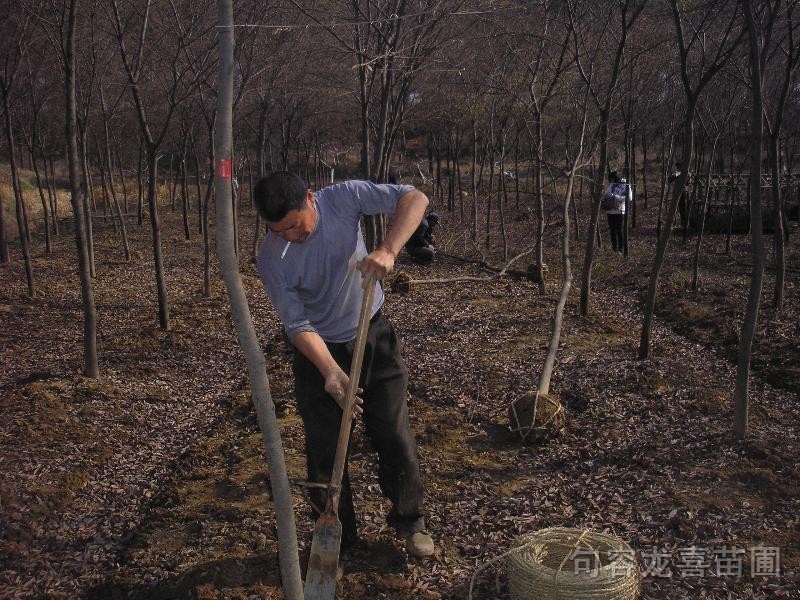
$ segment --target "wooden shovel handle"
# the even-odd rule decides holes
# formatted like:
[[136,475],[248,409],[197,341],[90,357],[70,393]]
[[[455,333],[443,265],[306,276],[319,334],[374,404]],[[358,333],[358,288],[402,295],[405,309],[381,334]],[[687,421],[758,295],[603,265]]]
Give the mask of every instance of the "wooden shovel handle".
[[[342,480],[353,415],[356,392],[358,388],[367,335],[371,318],[371,310],[373,302],[376,282],[376,277],[372,273],[366,278],[358,325],[355,345],[352,358],[348,385],[346,393],[334,464],[331,478],[329,496],[336,496]],[[334,511],[338,508],[334,506]]]

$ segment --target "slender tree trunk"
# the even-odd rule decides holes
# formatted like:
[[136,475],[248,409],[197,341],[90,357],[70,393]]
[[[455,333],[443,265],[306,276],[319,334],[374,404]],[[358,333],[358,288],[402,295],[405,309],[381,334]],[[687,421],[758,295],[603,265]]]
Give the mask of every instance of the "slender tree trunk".
[[505,263],[508,259],[508,245],[505,222],[505,205],[507,201],[507,194],[505,177],[503,171],[504,165],[501,153],[500,171],[500,175],[498,179],[498,193],[499,213],[501,233],[503,253],[503,260]]
[[50,226],[49,223],[50,219],[49,214],[48,202],[43,188],[47,183],[42,181],[35,154],[36,142],[32,141],[30,149],[31,161],[37,184],[37,188],[40,198],[43,214],[43,228],[45,236],[45,250],[46,254],[51,254]]
[[[79,138],[79,146],[81,162],[81,167],[84,186],[86,193],[86,208],[93,212],[97,212],[96,202],[94,194],[94,188],[90,172],[90,166],[88,160],[88,144],[87,140],[88,134],[88,125],[84,122],[81,130],[81,134]],[[93,238],[90,237],[90,258],[93,263]],[[91,213],[87,212],[88,219],[91,219]],[[94,276],[94,268],[93,270],[93,278]]]
[[551,337],[537,388],[540,394],[549,394],[551,378],[559,345],[564,311],[571,287],[572,277],[569,240],[570,236],[570,224],[569,211],[574,191],[574,183],[582,155],[586,124],[586,112],[584,109],[583,123],[578,148],[569,173],[564,201],[563,211],[564,229],[562,239],[562,261],[563,271],[561,291],[554,312],[551,333]]
[[[30,223],[27,212],[27,203],[26,203],[22,192],[21,183],[19,179],[19,170],[15,169],[12,173],[13,178],[19,191],[20,204],[17,209],[21,208],[21,212],[23,218],[22,222],[24,226],[24,235],[29,248],[32,241],[29,222]],[[20,147],[19,152],[14,149],[10,149],[10,154],[20,158],[20,165],[24,165],[24,153]],[[24,169],[26,167],[22,166],[20,168]]]
[[489,158],[489,163],[490,173],[488,185],[488,190],[486,206],[485,240],[484,243],[485,248],[489,249],[491,241],[491,224],[493,185],[494,163],[494,151],[492,148]]
[[713,165],[713,160],[716,149],[718,139],[720,134],[718,132],[713,142],[711,154],[708,164],[705,179],[706,185],[701,210],[699,217],[699,222],[693,262],[693,275],[691,289],[695,291],[698,289],[699,269],[699,260],[701,252],[707,210],[711,187],[711,176]]
[[750,152],[751,162],[750,193],[752,271],[749,297],[740,335],[734,396],[734,433],[739,440],[744,439],[748,432],[749,394],[748,388],[751,359],[763,282],[764,262],[761,203],[761,176],[763,124],[763,109],[762,78],[760,62],[759,36],[756,30],[753,12],[752,0],[743,1],[749,40],[751,87],[752,100]]
[[691,216],[695,208],[697,197],[701,190],[700,188],[701,180],[699,176],[702,171],[702,166],[704,161],[707,143],[707,136],[703,133],[695,159],[696,160],[694,169],[689,171],[698,174],[692,179],[691,191],[687,205],[685,215],[682,215],[684,221],[683,223],[682,240],[684,244],[688,241],[688,233],[691,227]]
[[177,183],[177,179],[174,174],[173,163],[174,156],[172,152],[170,152],[169,175],[170,180],[169,184],[167,184],[166,179],[167,176],[165,175],[165,185],[168,185],[169,185],[169,191],[171,204],[171,208],[172,212],[176,211]]
[[170,330],[170,323],[169,306],[164,274],[161,237],[157,197],[157,147],[153,144],[148,144],[147,151],[149,176],[148,185],[148,207],[150,214],[154,264],[157,292],[160,328],[165,331]]
[[545,224],[544,219],[543,160],[543,133],[542,114],[536,109],[534,113],[535,129],[535,137],[534,141],[536,148],[534,175],[534,185],[536,209],[535,256],[536,271],[539,289],[539,293],[543,295],[546,293],[546,283],[544,273],[543,244]]
[[202,209],[203,225],[202,223],[204,256],[203,279],[203,297],[209,297],[211,292],[211,258],[210,243],[209,220],[209,208],[212,196],[214,193],[214,172],[215,150],[214,133],[215,115],[213,120],[209,123],[209,136],[208,159],[209,177]]
[[519,155],[520,135],[520,131],[517,131],[517,137],[514,149],[514,179],[515,187],[514,191],[515,195],[515,209],[519,212],[520,206],[520,178]]
[[[364,63],[363,54],[357,53],[358,63],[357,67],[359,82],[360,116],[361,158],[361,165],[362,177],[366,180],[370,180],[372,176],[370,158],[369,128],[370,102],[366,79],[367,67]],[[360,32],[357,26],[356,35],[356,47],[359,48],[360,40]]]
[[[116,200],[116,192],[113,188],[113,167],[111,153],[109,122],[110,118],[108,114],[103,87],[100,86],[100,95],[103,124],[103,139],[104,145],[101,153],[99,144],[95,136],[95,144],[98,149],[99,165],[101,173],[101,180],[104,197],[104,214],[107,212],[108,206],[111,202],[113,196],[113,202],[116,206],[112,206],[112,223],[114,223],[114,208],[120,217],[121,226],[124,230],[124,221],[120,214],[118,207]],[[127,243],[126,235],[124,235],[126,247]],[[108,190],[106,187],[106,177],[108,184]],[[115,232],[116,234],[116,225],[114,225]],[[129,256],[128,251],[125,256]]]
[[471,174],[472,197],[471,214],[471,237],[473,241],[477,241],[478,201],[478,191],[476,175],[476,163],[478,146],[476,121],[473,117],[472,122],[472,132],[473,136]]
[[6,125],[7,140],[9,151],[9,158],[11,170],[11,177],[16,209],[16,217],[19,234],[19,239],[23,255],[29,297],[33,297],[35,293],[34,277],[29,245],[30,240],[22,193],[20,186],[16,161],[16,156],[11,115],[8,99],[9,90],[4,86],[2,90]]
[[231,198],[233,67],[233,13],[231,0],[217,0],[222,27],[219,33],[220,62],[217,115],[218,132],[215,138],[216,154],[224,168],[218,169],[215,181],[217,208],[217,249],[221,270],[230,301],[231,312],[237,327],[239,343],[246,357],[253,400],[266,451],[278,533],[280,570],[284,596],[290,600],[301,600],[303,596],[293,504],[276,415],[270,392],[265,359],[256,335],[238,268],[238,261],[234,246]]
[[188,134],[184,131],[180,165],[180,174],[182,214],[184,230],[184,236],[186,240],[190,240],[189,210],[188,179],[186,162],[187,158],[188,140]]
[[67,152],[75,237],[82,297],[84,324],[84,373],[91,378],[99,378],[99,370],[96,339],[96,313],[91,276],[89,266],[88,244],[84,227],[85,222],[83,214],[84,207],[81,197],[78,167],[79,160],[77,138],[77,115],[75,93],[76,76],[75,69],[75,26],[78,0],[70,0],[66,39],[65,74],[66,130]]
[[143,225],[144,188],[144,148],[140,140],[139,148],[139,152],[137,176],[137,222],[139,226]]
[[595,241],[598,231],[598,225],[601,199],[603,188],[603,180],[605,175],[607,163],[608,115],[607,111],[601,111],[601,119],[599,135],[600,159],[594,177],[591,198],[591,214],[587,237],[582,275],[582,283],[580,297],[580,314],[586,316],[589,312],[589,302],[591,290],[591,280],[594,257]]
[[[113,170],[110,137],[108,126],[108,121],[104,118],[104,134],[106,170],[108,180],[109,194],[112,205],[112,209],[116,214],[119,221],[125,259],[126,263],[131,260],[131,255],[125,220],[125,216],[122,211],[117,195],[113,178]],[[105,102],[101,92],[101,102]]]
[[198,233],[202,234],[204,230],[203,211],[203,200],[201,184],[201,170],[198,152],[194,137],[192,133],[190,133],[190,143],[192,150],[194,160],[195,178],[197,198],[198,220]]
[[[103,218],[104,222],[107,221],[109,208],[111,204],[110,195],[107,183],[107,176],[105,162],[101,156],[98,161],[98,165],[100,177],[102,200],[104,212]],[[117,231],[117,222],[113,212],[111,213],[113,233],[116,235]],[[95,139],[95,144],[99,149],[99,143],[97,139]]]
[[[636,164],[636,130],[634,129],[631,136],[630,143],[631,148],[630,153],[630,166],[629,166],[631,177],[629,181],[631,188],[631,197],[636,198],[634,192],[638,192],[638,178]],[[635,229],[637,226],[637,203],[633,202],[630,207],[631,221],[630,228]],[[627,243],[628,235],[627,216],[626,221],[625,238],[626,242],[625,247],[625,254],[627,257]],[[628,214],[626,208],[626,215]]]
[[[231,187],[231,197],[233,221],[234,243],[235,253],[238,259],[240,252],[239,220],[238,207],[239,203],[238,184],[238,179],[234,179],[237,183]],[[235,162],[233,160],[231,169],[235,169]],[[307,171],[304,179],[307,183]],[[299,169],[299,158],[298,160],[298,171]],[[298,151],[299,149],[299,140],[298,142]],[[233,175],[231,176],[235,178],[237,176]]]
[[45,158],[45,173],[47,176],[48,166],[48,162],[49,164],[50,175],[48,177],[48,192],[50,199],[50,211],[52,220],[53,232],[56,237],[60,235],[59,227],[58,206],[58,198],[55,181],[55,169],[53,156],[52,155],[49,159]]
[[777,310],[782,310],[784,302],[785,276],[786,267],[785,252],[785,241],[783,197],[780,190],[779,167],[779,141],[777,133],[769,138],[769,156],[772,179],[771,189],[774,209],[774,231],[773,235],[775,268],[775,277],[772,306]]
[[116,140],[115,148],[119,175],[122,188],[123,200],[123,208],[125,216],[127,217],[129,212],[128,199],[128,193],[126,179],[124,173],[119,140]]
[[661,188],[659,197],[658,210],[656,233],[657,238],[661,236],[662,230],[662,223],[663,205],[670,189],[670,171],[674,155],[674,145],[675,137],[673,133],[670,133],[669,140],[669,146],[668,153],[664,153],[664,138],[662,138],[662,157]]
[[[648,157],[647,134],[647,128],[643,126],[641,135],[642,143],[643,160],[642,167],[642,195],[644,208],[648,209],[648,188],[647,184],[648,170]],[[636,191],[638,197],[638,188]]]
[[465,220],[464,203],[464,195],[461,170],[459,158],[461,143],[460,133],[457,142],[455,161],[455,175],[457,188],[457,192],[459,200],[459,208],[460,222],[463,224]]
[[[656,255],[650,277],[640,338],[639,359],[647,359],[650,351],[650,343],[657,291],[658,281],[672,230],[672,226],[677,212],[680,195],[684,192],[688,175],[688,167],[684,167],[674,184],[672,196],[663,230],[657,241]],[[690,98],[683,127],[682,165],[689,165],[692,156],[693,136],[694,132],[693,125],[696,102],[696,98]]]
[[8,237],[6,219],[5,203],[0,200],[0,263],[5,264],[9,263],[11,260],[8,244]]

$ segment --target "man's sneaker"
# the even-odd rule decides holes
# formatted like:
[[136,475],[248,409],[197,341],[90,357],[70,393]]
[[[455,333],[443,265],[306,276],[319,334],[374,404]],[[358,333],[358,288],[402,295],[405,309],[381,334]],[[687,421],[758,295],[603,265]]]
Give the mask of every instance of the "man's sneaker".
[[432,555],[434,552],[434,543],[432,537],[425,531],[418,531],[405,536],[405,543],[408,554],[415,557],[424,557]]

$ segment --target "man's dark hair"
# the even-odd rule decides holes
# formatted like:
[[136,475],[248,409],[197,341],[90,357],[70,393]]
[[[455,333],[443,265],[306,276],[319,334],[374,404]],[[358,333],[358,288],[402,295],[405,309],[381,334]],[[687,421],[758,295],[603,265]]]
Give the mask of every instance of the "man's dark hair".
[[287,171],[277,171],[259,180],[254,187],[253,196],[255,206],[260,216],[268,222],[277,222],[283,219],[287,213],[293,210],[300,210],[304,208],[308,189],[303,179],[296,175]]

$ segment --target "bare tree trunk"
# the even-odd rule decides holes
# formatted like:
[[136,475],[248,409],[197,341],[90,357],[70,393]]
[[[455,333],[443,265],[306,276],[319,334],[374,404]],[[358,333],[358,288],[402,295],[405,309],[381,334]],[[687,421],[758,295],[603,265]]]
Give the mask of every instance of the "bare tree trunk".
[[503,254],[503,260],[505,263],[508,259],[508,245],[505,221],[505,206],[507,199],[507,194],[505,178],[503,172],[504,164],[501,153],[500,172],[500,176],[498,179],[498,193],[499,213],[500,223]]
[[514,191],[515,195],[515,209],[519,212],[520,206],[520,178],[519,155],[519,151],[521,132],[518,128],[514,150],[514,177],[515,187]]
[[589,312],[589,301],[591,290],[591,281],[595,247],[595,241],[598,231],[599,212],[604,179],[607,163],[608,114],[604,109],[600,115],[601,120],[599,137],[600,157],[594,176],[591,194],[591,209],[582,274],[582,283],[580,293],[580,303],[579,310],[581,315],[586,316]]
[[87,376],[95,378],[99,377],[96,337],[96,313],[90,269],[86,235],[84,229],[84,207],[81,197],[78,167],[79,160],[77,138],[77,117],[75,87],[76,80],[75,65],[75,26],[78,0],[71,0],[69,7],[69,15],[66,36],[65,76],[66,128],[67,153],[76,246],[81,287],[84,318],[84,372]]
[[490,173],[488,185],[488,189],[489,191],[487,195],[486,208],[485,236],[484,245],[489,250],[491,241],[491,225],[492,203],[492,198],[493,192],[492,188],[494,167],[494,154],[492,150],[490,157]]
[[455,147],[454,149],[455,155],[454,159],[455,163],[455,175],[456,187],[459,200],[459,209],[460,221],[463,225],[465,219],[464,206],[464,198],[462,178],[460,163],[460,151],[462,143],[462,131],[456,131]]
[[669,138],[669,148],[667,153],[664,152],[665,136],[662,139],[662,159],[661,182],[661,187],[659,197],[656,236],[660,237],[662,230],[662,221],[663,205],[669,190],[669,176],[673,158],[674,150],[674,135],[671,131]]
[[219,127],[215,140],[216,154],[220,159],[215,179],[217,210],[217,249],[221,270],[229,297],[232,315],[237,326],[239,343],[246,357],[253,400],[266,451],[278,533],[280,572],[285,597],[290,600],[301,600],[303,596],[293,504],[276,415],[270,392],[265,359],[256,335],[238,268],[238,261],[234,246],[231,195],[233,68],[233,19],[232,0],[218,0],[219,20],[222,25],[218,33],[220,56],[217,119]]
[[474,117],[472,120],[472,132],[473,136],[472,153],[471,178],[472,194],[471,219],[471,237],[473,241],[477,241],[478,202],[478,190],[476,176],[476,164],[478,144],[477,139],[477,129]]
[[140,140],[139,149],[137,177],[137,222],[140,227],[143,223],[144,187],[144,148]]
[[11,258],[8,246],[8,240],[6,218],[5,203],[0,200],[0,263],[6,264],[10,262]]
[[779,142],[777,134],[770,137],[769,157],[772,177],[771,187],[774,211],[773,210],[774,226],[773,240],[774,246],[775,276],[772,307],[778,310],[783,309],[784,298],[786,263],[785,256],[785,237],[783,199],[780,189],[779,170]]
[[32,140],[30,148],[31,162],[34,172],[37,184],[37,188],[40,198],[43,214],[43,228],[45,236],[45,250],[46,254],[51,254],[50,226],[49,225],[50,218],[49,213],[48,202],[43,189],[46,184],[41,177],[35,154],[36,142]]
[[[46,176],[48,185],[48,193],[50,200],[50,210],[54,235],[58,236],[60,234],[59,229],[58,206],[58,200],[57,191],[55,185],[55,170],[53,157],[51,156],[49,160],[45,157],[44,163]],[[50,172],[49,176],[47,175],[48,169],[48,162]]]
[[18,175],[11,117],[11,112],[8,100],[9,89],[4,85],[2,89],[6,124],[7,141],[8,145],[12,184],[15,201],[17,222],[19,234],[19,239],[23,255],[29,297],[33,297],[35,292],[34,278],[29,246],[30,240],[21,189]]
[[[169,191],[171,204],[171,208],[172,212],[176,211],[177,183],[177,179],[175,176],[173,167],[174,157],[173,152],[170,152],[169,175],[170,179],[169,186]],[[167,177],[165,174],[165,185],[167,185],[166,178]]]
[[[105,161],[102,157],[99,157],[98,164],[100,178],[103,209],[104,214],[103,217],[104,222],[107,221],[108,217],[109,208],[111,205],[110,193],[108,188]],[[113,212],[111,212],[113,233],[116,235],[117,231],[117,221]],[[95,138],[95,145],[99,150],[99,141]]]
[[[686,98],[686,109],[682,129],[682,172],[675,182],[666,222],[657,242],[656,255],[649,281],[638,355],[641,360],[649,357],[652,328],[659,276],[663,265],[680,196],[685,190],[692,155],[694,136],[694,120],[697,103],[701,93],[728,61],[741,40],[741,36],[730,38],[726,47],[718,52],[714,61],[710,63],[703,63],[700,69],[701,75],[693,90],[686,61],[691,47],[701,33],[694,30],[688,47],[684,35],[684,28],[681,4],[676,0],[670,0],[681,60],[681,78]],[[727,22],[728,32],[738,28],[736,14],[732,13]]]
[[211,262],[209,222],[209,209],[211,198],[214,193],[214,170],[215,152],[214,131],[215,115],[209,125],[209,135],[208,160],[209,174],[208,183],[202,208],[202,224],[204,256],[203,281],[203,297],[210,297],[211,277]]
[[131,255],[124,215],[123,216],[114,186],[112,158],[110,136],[108,124],[109,119],[106,113],[106,106],[102,86],[100,90],[101,106],[103,114],[104,136],[106,169],[108,180],[109,193],[112,204],[112,210],[116,212],[117,217],[119,221],[123,245],[123,249],[126,263],[130,261]]
[[[661,233],[658,238],[655,259],[649,282],[643,321],[640,337],[639,358],[644,359],[648,358],[650,350],[650,342],[660,270],[663,266],[675,216],[677,212],[680,195],[684,192],[688,175],[688,168],[684,168],[674,184],[671,201],[668,209],[665,223]],[[696,98],[690,98],[683,126],[683,136],[681,161],[683,165],[689,165],[692,154],[693,137],[694,131],[693,126]]]
[[190,131],[190,146],[191,144],[193,154],[195,171],[195,178],[197,198],[198,218],[198,233],[202,234],[204,230],[203,213],[203,199],[201,185],[201,176],[199,156],[194,136]]
[[[92,278],[96,277],[92,215],[96,210],[92,183],[90,179],[88,170],[84,136],[79,136],[79,142],[82,178],[83,178],[82,199],[84,210],[83,212],[84,216],[87,245],[89,256],[89,267]],[[83,139],[82,146],[80,140]]]
[[750,153],[751,159],[750,197],[751,229],[752,239],[751,248],[753,264],[749,297],[740,335],[734,396],[734,431],[737,439],[745,439],[748,430],[749,396],[748,385],[753,344],[763,283],[764,262],[761,204],[761,171],[763,124],[763,108],[760,37],[757,31],[753,11],[752,0],[743,1],[749,41],[752,104]]
[[184,130],[180,166],[180,174],[182,214],[185,240],[190,240],[189,209],[189,203],[187,173],[186,163],[188,143],[188,133]]
[[[234,246],[235,253],[238,259],[240,248],[239,223],[238,206],[239,202],[238,196],[238,179],[235,179],[237,184],[231,186],[231,197],[233,222]],[[232,163],[231,168],[235,170],[235,162],[232,158]],[[298,170],[300,169],[298,160]],[[307,176],[304,181],[308,181]],[[299,140],[298,142],[298,150],[299,148]],[[232,178],[234,177],[232,173]]]
[[[643,126],[641,135],[643,156],[642,171],[642,195],[644,207],[646,210],[648,207],[648,189],[647,185],[648,165],[648,161],[647,130],[646,126]],[[637,196],[639,195],[637,188]]]
[[164,274],[161,237],[157,198],[157,149],[155,145],[149,143],[147,149],[149,175],[148,186],[148,208],[150,213],[153,253],[157,292],[160,328],[165,331],[170,330],[170,323],[169,306]]
[[125,216],[128,216],[129,207],[128,204],[128,193],[126,179],[124,173],[119,140],[115,138],[115,146],[119,176],[122,188],[123,200],[123,208]]
[[554,312],[550,341],[537,388],[540,394],[549,394],[551,378],[559,345],[564,311],[571,287],[572,277],[569,240],[570,236],[570,224],[569,209],[573,194],[575,177],[578,171],[583,151],[587,111],[584,107],[581,134],[577,150],[569,172],[563,208],[564,229],[562,239],[562,261],[563,271],[561,291]]
[[539,289],[539,293],[543,295],[546,293],[546,283],[544,273],[543,244],[545,224],[544,219],[543,163],[544,159],[543,155],[542,114],[538,111],[534,111],[535,125],[535,137],[534,141],[536,149],[534,158],[535,162],[534,175],[534,187],[536,211],[535,250],[536,272]]
[[[257,210],[255,212],[255,221],[253,241],[251,249],[251,257],[255,258],[257,256],[258,250],[259,235],[261,226],[260,221],[260,217]],[[249,191],[251,206],[255,206],[253,199],[254,181],[253,170],[251,161],[248,159],[248,177]],[[323,180],[321,169],[318,168],[316,189],[319,189]],[[259,159],[259,166],[264,163]],[[318,161],[318,167],[320,166]]]
[[705,191],[699,217],[698,229],[693,262],[693,273],[691,289],[695,291],[698,289],[699,267],[699,261],[702,245],[706,215],[711,186],[711,176],[714,156],[721,129],[721,127],[714,139],[705,177]]

